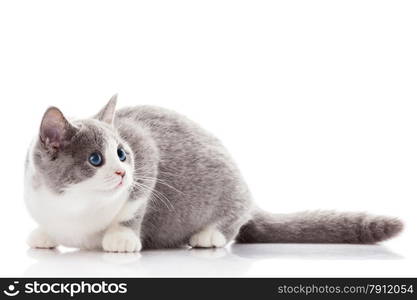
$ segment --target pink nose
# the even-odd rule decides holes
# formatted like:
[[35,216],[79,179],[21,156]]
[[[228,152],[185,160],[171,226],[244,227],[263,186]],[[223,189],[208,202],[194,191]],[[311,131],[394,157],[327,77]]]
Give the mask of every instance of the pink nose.
[[124,177],[126,172],[123,170],[119,170],[115,171],[115,174],[121,176],[123,178]]

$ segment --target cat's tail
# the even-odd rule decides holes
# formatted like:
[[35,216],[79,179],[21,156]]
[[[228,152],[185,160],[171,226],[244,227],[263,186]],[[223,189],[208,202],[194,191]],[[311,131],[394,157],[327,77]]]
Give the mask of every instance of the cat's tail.
[[374,216],[363,213],[339,213],[331,211],[317,211],[288,214],[272,214],[258,210],[253,215],[251,220],[242,226],[236,239],[237,242],[244,243],[339,243],[362,244],[373,244],[393,237],[402,231],[403,227],[403,222],[396,218],[381,216]]

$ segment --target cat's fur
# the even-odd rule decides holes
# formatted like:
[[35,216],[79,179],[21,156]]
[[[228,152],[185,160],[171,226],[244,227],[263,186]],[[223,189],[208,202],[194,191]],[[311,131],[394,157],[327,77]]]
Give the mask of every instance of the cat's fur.
[[[28,242],[31,247],[50,248],[60,245],[89,249],[100,249],[117,252],[133,252],[145,248],[179,247],[187,244],[193,247],[221,247],[231,240],[247,243],[295,242],[300,243],[373,243],[387,239],[400,232],[403,226],[399,219],[362,214],[322,211],[283,215],[266,213],[254,206],[248,189],[237,167],[219,140],[185,117],[169,110],[148,106],[139,106],[115,111],[117,97],[113,97],[109,102],[94,118],[68,121],[58,109],[53,107],[47,110],[41,123],[39,135],[30,147],[26,161],[25,184],[25,199],[28,209],[39,226],[30,236]],[[88,162],[89,154],[99,150],[104,156],[104,164],[98,168]],[[118,147],[124,148],[128,154],[126,161],[121,162],[117,154]],[[117,171],[126,173],[122,179]]]

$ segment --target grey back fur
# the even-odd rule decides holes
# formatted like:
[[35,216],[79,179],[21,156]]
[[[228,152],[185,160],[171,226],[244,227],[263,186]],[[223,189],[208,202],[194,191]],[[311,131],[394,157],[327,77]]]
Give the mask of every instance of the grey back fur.
[[137,130],[145,130],[152,138],[158,151],[159,157],[157,172],[157,181],[154,188],[153,199],[148,206],[142,225],[141,237],[143,245],[148,248],[175,247],[186,244],[191,235],[212,224],[217,224],[225,235],[232,238],[238,233],[239,227],[249,219],[252,205],[248,189],[241,177],[239,171],[220,141],[188,119],[174,112],[165,109],[147,106],[120,109],[116,114],[115,123],[117,127],[124,123],[134,124]]

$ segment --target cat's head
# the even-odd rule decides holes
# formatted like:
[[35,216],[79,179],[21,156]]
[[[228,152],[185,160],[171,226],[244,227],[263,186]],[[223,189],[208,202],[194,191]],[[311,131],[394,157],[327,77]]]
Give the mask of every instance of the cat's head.
[[50,107],[45,113],[41,122],[38,140],[34,149],[34,163],[43,180],[49,187],[57,192],[61,193],[75,187],[85,192],[98,193],[110,196],[116,195],[130,188],[133,182],[134,162],[133,152],[128,145],[119,135],[113,125],[116,102],[116,96],[113,96],[106,106],[93,118],[71,121],[64,117],[63,113],[57,107]]

